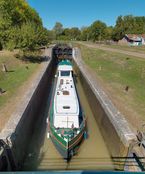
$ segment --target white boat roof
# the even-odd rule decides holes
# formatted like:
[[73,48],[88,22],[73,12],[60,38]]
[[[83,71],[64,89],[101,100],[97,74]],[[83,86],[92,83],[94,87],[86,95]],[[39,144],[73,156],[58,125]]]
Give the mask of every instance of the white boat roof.
[[72,71],[72,69],[73,71],[72,66],[68,65],[61,65],[58,67],[58,71],[64,71],[62,70]]
[[[78,100],[74,83],[72,76],[71,75],[69,76],[58,77],[57,82],[55,94],[54,101],[54,125],[55,127],[66,128],[71,128],[72,126],[78,128],[79,126],[79,104]],[[72,66],[59,66],[58,70],[61,71],[72,71]]]

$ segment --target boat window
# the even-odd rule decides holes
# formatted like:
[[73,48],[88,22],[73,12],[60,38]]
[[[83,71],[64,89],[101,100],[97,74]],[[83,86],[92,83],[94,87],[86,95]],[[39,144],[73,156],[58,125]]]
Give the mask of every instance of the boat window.
[[61,76],[70,76],[70,71],[61,71]]
[[63,109],[70,109],[70,106],[63,106]]

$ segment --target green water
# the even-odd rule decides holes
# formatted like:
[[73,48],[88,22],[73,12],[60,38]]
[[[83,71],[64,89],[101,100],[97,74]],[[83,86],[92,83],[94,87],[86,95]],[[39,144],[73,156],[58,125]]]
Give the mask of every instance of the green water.
[[108,150],[104,141],[102,137],[99,129],[92,112],[89,105],[92,103],[88,103],[81,85],[78,79],[76,84],[81,103],[85,114],[87,118],[88,135],[87,139],[83,141],[79,149],[78,154],[73,157],[69,163],[66,162],[61,156],[51,141],[51,139],[47,139],[46,133],[47,129],[46,121],[49,105],[49,103],[51,96],[49,97],[48,102],[48,106],[46,106],[46,110],[39,116],[39,120],[37,120],[36,126],[34,130],[33,136],[30,143],[28,148],[28,152],[22,168],[23,171],[27,171],[48,170],[113,170],[113,167],[111,159]]

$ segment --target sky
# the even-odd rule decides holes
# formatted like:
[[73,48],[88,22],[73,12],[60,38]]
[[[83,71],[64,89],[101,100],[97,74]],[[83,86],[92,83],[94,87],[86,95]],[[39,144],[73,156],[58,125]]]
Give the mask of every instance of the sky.
[[58,22],[62,23],[64,28],[78,27],[80,28],[84,26],[88,26],[92,24],[94,21],[99,20],[106,23],[109,26],[114,26],[117,18],[120,15],[131,15],[129,14],[136,16],[145,16],[145,0],[27,0],[27,1],[31,7],[35,9],[39,14],[42,19],[43,23],[44,26],[48,29],[52,29],[54,26],[56,22]]

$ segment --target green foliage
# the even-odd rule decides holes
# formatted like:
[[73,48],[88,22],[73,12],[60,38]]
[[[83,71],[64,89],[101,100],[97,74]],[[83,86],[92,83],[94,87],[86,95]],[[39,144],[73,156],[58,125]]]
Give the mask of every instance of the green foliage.
[[135,17],[131,15],[126,15],[128,16],[120,16],[117,18],[115,27],[109,27],[104,23],[100,21],[96,21],[92,23],[89,27],[83,27],[81,30],[81,40],[85,41],[88,40],[96,41],[105,40],[109,40],[113,39],[113,40],[117,41],[123,38],[125,34],[144,34],[145,32],[145,17]]
[[60,36],[56,38],[59,40],[66,41],[71,39],[67,36],[65,35],[64,35],[60,35]]
[[49,32],[44,28],[43,27],[41,19],[38,14],[35,10],[31,8],[25,0],[10,0],[4,1],[6,0],[0,0],[0,41],[2,48],[9,49],[11,50],[16,48],[23,49],[32,49],[32,50],[42,45],[45,45],[50,41]]
[[122,39],[125,34],[141,34],[145,33],[145,19],[144,15],[143,17],[135,17],[131,15],[126,15],[128,16],[119,16],[117,19],[116,24],[113,30],[112,38],[115,40],[119,40]]
[[56,38],[60,36],[62,34],[63,30],[63,26],[60,22],[56,22],[55,27],[54,25],[53,31],[55,32],[56,36]]
[[70,29],[70,35],[69,35],[72,41],[73,40],[79,40],[81,32],[80,31],[77,27],[74,27]]
[[47,34],[48,32],[47,37],[48,41],[51,41],[56,39],[56,35],[54,31],[52,30],[47,30]]
[[90,27],[82,27],[81,32],[81,38],[80,36],[81,40],[86,41],[88,41],[89,37],[89,31],[90,33],[89,28]]
[[94,22],[88,27],[83,27],[80,31],[80,29],[76,27],[68,28],[63,28],[63,26],[60,22],[56,22],[56,23],[52,31],[49,31],[43,27],[41,19],[38,14],[34,9],[29,6],[26,0],[0,0],[0,50],[4,48],[12,50],[16,48],[29,50],[28,49],[32,50],[41,46],[46,45],[52,40],[56,39],[61,40],[81,40],[86,41],[91,40],[93,41],[110,40],[112,39],[117,41],[123,38],[125,34],[141,34],[145,33],[145,17],[135,17],[131,15],[123,16],[118,16],[115,27],[109,27],[103,22],[98,20]]
[[62,34],[63,35],[70,40],[79,40],[80,38],[81,33],[79,29],[80,28],[74,27],[72,28],[65,28]]
[[106,40],[111,40],[112,39],[113,27],[111,25],[109,28],[108,26],[105,30],[105,35],[104,35]]
[[78,40],[80,39],[81,31],[80,32],[79,28],[75,27],[71,28],[63,28],[63,26],[60,22],[56,22],[55,26],[54,26],[52,31],[54,32],[57,40]]
[[3,25],[0,26],[6,28],[10,26],[14,26],[18,25],[19,26],[26,22],[33,22],[37,24],[38,25],[42,25],[42,22],[37,12],[29,6],[25,0],[12,0],[14,1],[9,0],[5,1],[6,0],[1,0],[0,4],[0,8],[1,14],[0,12],[1,21]]
[[95,21],[90,27],[90,33],[89,31],[90,34],[89,35],[90,39],[94,41],[99,40],[104,40],[105,38],[105,31],[107,27],[106,24],[100,21]]
[[71,28],[63,28],[61,23],[56,23],[55,27],[54,28],[56,32],[57,36],[57,39],[66,40],[79,40],[88,41],[90,40],[96,42],[94,41],[110,40],[114,39],[113,40],[117,41],[123,38],[125,34],[144,34],[145,32],[145,17],[138,17],[130,15],[126,15],[128,16],[120,16],[117,18],[115,27],[109,26],[108,26],[103,22],[98,20],[92,23],[90,26],[86,27],[82,27],[82,28],[80,31],[79,29],[75,27]]

